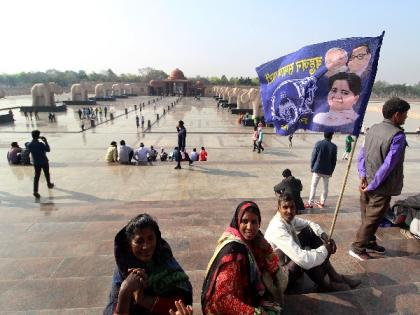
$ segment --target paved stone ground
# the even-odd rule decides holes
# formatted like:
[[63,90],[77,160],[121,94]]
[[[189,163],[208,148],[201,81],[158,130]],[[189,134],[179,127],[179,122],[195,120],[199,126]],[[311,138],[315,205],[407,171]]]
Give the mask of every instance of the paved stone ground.
[[[57,187],[47,191],[44,179],[40,183],[42,199],[37,204],[31,195],[33,169],[29,167],[12,167],[0,159],[0,314],[100,314],[107,300],[114,265],[113,250],[113,238],[129,219],[141,212],[149,212],[158,219],[163,235],[170,243],[176,256],[189,275],[193,284],[196,315],[200,314],[199,299],[205,269],[215,247],[215,242],[229,223],[236,205],[244,199],[253,199],[260,205],[263,217],[262,226],[264,230],[275,211],[276,202],[272,188],[281,178],[281,171],[287,167],[302,180],[304,187],[303,196],[308,196],[310,181],[309,160],[313,145],[320,138],[320,134],[299,134],[294,137],[294,147],[289,150],[287,138],[274,135],[270,129],[266,130],[265,153],[258,154],[251,151],[251,129],[238,125],[235,117],[225,110],[217,111],[213,99],[184,99],[156,123],[156,113],[161,114],[174,99],[167,98],[158,102],[155,111],[152,106],[146,106],[142,113],[154,123],[150,130],[135,130],[135,110],[81,133],[74,106],[68,113],[58,117],[59,123],[51,125],[41,113],[40,120],[26,126],[26,120],[18,112],[15,126],[0,127],[0,156],[5,156],[11,141],[29,141],[29,131],[36,127],[41,129],[49,140],[52,150],[50,156],[52,177]],[[361,263],[349,257],[347,251],[360,221],[359,216],[356,166],[353,162],[334,237],[339,247],[338,253],[332,259],[339,272],[361,276],[362,285],[356,290],[333,294],[317,294],[307,279],[299,287],[306,293],[286,296],[286,314],[416,314],[420,311],[419,286],[420,247],[418,241],[404,239],[397,227],[378,230],[378,239],[388,249],[387,256]],[[130,166],[108,165],[102,160],[109,142],[123,140],[135,147],[140,141],[158,148],[164,146],[168,152],[176,143],[175,125],[179,119],[184,119],[188,131],[187,144],[188,148],[205,146],[209,153],[209,162],[197,162],[190,168],[186,163],[181,171],[175,171],[173,162],[157,162],[152,166]],[[330,186],[330,195],[326,208],[307,211],[303,216],[315,221],[328,230],[331,223],[333,209],[339,193],[346,162],[339,161]],[[410,134],[405,166],[406,178],[403,195],[418,193],[420,138]],[[152,98],[142,97],[125,100],[113,105],[120,114],[126,106],[132,111],[134,105]],[[344,135],[338,135],[334,138],[341,155],[344,148]],[[368,116],[373,122],[379,119],[372,110]]]

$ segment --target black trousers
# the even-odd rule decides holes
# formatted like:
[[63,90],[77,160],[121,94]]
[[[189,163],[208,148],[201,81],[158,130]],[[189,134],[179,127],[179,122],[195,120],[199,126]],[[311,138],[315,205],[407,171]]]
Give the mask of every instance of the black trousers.
[[44,165],[34,165],[35,174],[34,177],[34,193],[36,193],[38,192],[39,182],[41,171],[42,169],[43,171],[48,185],[51,184],[50,177],[49,169],[49,165],[48,163]]
[[[319,285],[323,285],[325,275],[326,275],[329,263],[329,256],[324,262],[320,265],[312,268],[308,270],[305,270],[291,260],[286,266],[288,270],[289,274],[289,278],[288,287],[291,287],[305,272],[313,282]],[[298,236],[302,248],[309,247],[312,249],[316,249],[323,244],[322,240],[314,233],[310,227],[307,227],[301,231]]]

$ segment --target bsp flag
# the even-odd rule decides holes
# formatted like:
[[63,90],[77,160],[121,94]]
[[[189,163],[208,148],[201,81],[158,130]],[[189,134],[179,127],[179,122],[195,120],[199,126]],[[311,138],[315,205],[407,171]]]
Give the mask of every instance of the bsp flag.
[[376,74],[380,50],[384,34],[378,37],[360,37],[343,39],[306,46],[295,52],[264,64],[256,68],[260,82],[260,91],[265,120],[266,122],[273,123],[278,134],[285,135],[294,133],[297,129],[340,132],[348,134],[359,135],[368,102]]

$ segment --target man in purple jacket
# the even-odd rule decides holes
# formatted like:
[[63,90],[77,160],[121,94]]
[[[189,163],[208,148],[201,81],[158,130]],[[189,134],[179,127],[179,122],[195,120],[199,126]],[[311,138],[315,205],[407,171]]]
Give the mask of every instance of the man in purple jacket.
[[404,131],[401,127],[405,122],[410,105],[405,101],[395,97],[387,101],[383,106],[382,111],[384,119],[381,123],[373,125],[366,135],[364,147],[360,151],[358,161],[358,168],[360,179],[360,184],[359,188],[361,192],[360,198],[361,214],[362,221],[356,235],[356,240],[352,244],[348,254],[362,261],[371,258],[367,252],[385,253],[385,248],[377,244],[375,234],[378,227],[390,205],[391,196],[395,196],[401,193],[403,185],[403,166],[405,150],[407,144]]

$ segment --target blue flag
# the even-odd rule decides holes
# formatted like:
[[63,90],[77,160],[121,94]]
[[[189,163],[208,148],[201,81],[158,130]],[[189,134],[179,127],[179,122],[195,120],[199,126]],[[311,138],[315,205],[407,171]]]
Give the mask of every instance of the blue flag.
[[378,37],[363,37],[343,39],[306,46],[295,52],[264,64],[256,68],[260,82],[260,91],[265,121],[274,124],[277,133],[283,135],[293,134],[297,129],[317,131],[329,131],[346,133],[358,136],[360,131],[376,74],[379,55],[384,33]]

